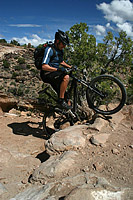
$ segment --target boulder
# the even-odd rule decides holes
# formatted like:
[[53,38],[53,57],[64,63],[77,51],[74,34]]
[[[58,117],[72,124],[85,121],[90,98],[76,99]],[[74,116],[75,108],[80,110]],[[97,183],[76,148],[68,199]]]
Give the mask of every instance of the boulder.
[[86,139],[83,133],[87,128],[89,126],[83,125],[75,125],[77,126],[72,126],[55,133],[50,139],[46,141],[45,146],[46,150],[49,155],[59,154],[65,151],[71,150],[75,150],[84,148],[86,143]]
[[105,178],[96,176],[97,175],[82,172],[75,176],[68,176],[59,180],[55,180],[43,186],[33,186],[16,195],[14,198],[10,199],[11,200],[40,200],[44,199],[51,200],[57,200],[61,199],[68,200],[82,200],[80,199],[87,200],[100,200],[98,199],[105,200],[118,200],[132,199],[132,190],[127,188],[123,188],[121,189],[116,187],[108,182]]
[[108,121],[103,118],[103,116],[97,115],[99,116],[95,119],[94,123],[89,125],[88,129],[96,130],[97,131],[101,131],[104,127],[108,125]]
[[55,156],[50,157],[47,161],[43,163],[36,169],[35,170],[30,180],[32,182],[40,182],[44,184],[51,178],[58,180],[61,176],[66,176],[69,171],[73,170],[77,167],[76,164],[76,157],[78,154],[74,151],[67,151],[69,152],[65,152],[61,155]]
[[50,190],[53,186],[52,182],[51,184],[46,184],[48,185],[41,187],[43,186],[39,187],[41,186],[33,186],[16,195],[15,197],[10,199],[11,200],[39,200],[46,199],[49,195]]
[[0,93],[0,106],[3,112],[8,112],[9,110],[17,105],[17,100],[16,99],[12,97],[8,97],[8,96],[2,93]]
[[124,116],[121,111],[112,115],[112,120],[111,118],[109,125],[110,123],[111,128],[113,128],[115,130],[124,118]]
[[101,133],[99,134],[93,135],[90,139],[91,143],[97,146],[102,145],[100,146],[104,145],[105,145],[105,144],[108,139],[110,135],[111,134]]
[[82,200],[80,199],[89,200],[100,200],[98,199],[103,200],[118,200],[118,199],[122,200],[123,191],[110,191],[101,189],[97,189],[93,190],[95,189],[83,188],[77,188],[71,192],[68,196],[68,197],[65,198],[65,200]]

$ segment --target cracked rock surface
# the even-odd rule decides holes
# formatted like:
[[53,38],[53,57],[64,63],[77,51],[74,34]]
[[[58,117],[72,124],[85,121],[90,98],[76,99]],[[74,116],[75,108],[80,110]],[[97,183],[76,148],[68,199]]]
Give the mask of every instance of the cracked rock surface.
[[[18,115],[4,114],[0,116],[0,171],[0,200],[40,200],[44,199],[49,200],[57,200],[61,199],[68,200],[76,200],[81,199],[88,200],[95,200],[99,199],[108,200],[127,200],[133,199],[132,161],[133,145],[132,113],[133,107],[131,106],[125,106],[122,111],[113,116],[109,121],[102,122],[103,126],[100,126],[100,130],[96,130],[100,122],[100,118],[96,122],[96,127],[94,122],[93,127],[88,125],[78,125],[70,127],[55,133],[48,139],[38,126],[38,124],[41,120],[41,118],[36,116]],[[117,123],[115,119],[119,119]]]

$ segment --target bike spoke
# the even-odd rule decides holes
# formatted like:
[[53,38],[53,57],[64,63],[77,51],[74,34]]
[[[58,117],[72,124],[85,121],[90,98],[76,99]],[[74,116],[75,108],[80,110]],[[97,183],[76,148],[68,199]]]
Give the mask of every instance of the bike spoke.
[[[124,104],[125,99],[124,99],[126,95],[125,92],[124,88],[122,84],[119,80],[114,77],[107,75],[103,76],[100,76],[95,79],[91,83],[91,88],[93,88],[89,90],[87,94],[88,102],[89,103],[90,103],[93,109],[100,113],[102,113],[109,114],[117,112],[117,110],[121,109],[121,108]],[[124,97],[123,99],[123,95],[124,93]]]

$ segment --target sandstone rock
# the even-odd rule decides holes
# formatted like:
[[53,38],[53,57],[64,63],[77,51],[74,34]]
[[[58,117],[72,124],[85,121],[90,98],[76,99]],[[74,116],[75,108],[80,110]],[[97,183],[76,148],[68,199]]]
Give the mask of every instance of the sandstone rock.
[[0,184],[0,195],[6,192],[7,192],[7,190],[1,182]]
[[56,183],[53,188],[52,187],[51,194],[52,196],[56,194],[57,197],[61,197],[65,196],[71,192],[76,187],[84,185],[86,182],[86,178],[84,173],[81,173],[75,176],[70,177],[70,176],[64,178],[60,181],[56,182]]
[[49,193],[51,189],[53,186],[52,182],[51,184],[47,184],[47,185],[42,187],[41,185],[41,187],[37,186],[33,186],[30,188],[29,188],[22,192],[18,194],[13,198],[9,199],[12,200],[39,200],[46,199],[49,195]]
[[93,124],[89,125],[90,126],[87,128],[92,129],[99,131],[101,131],[103,127],[107,125],[108,123],[108,121],[101,117],[100,118],[100,114],[98,118],[97,117]]
[[93,200],[93,199],[91,195],[91,190],[88,190],[88,188],[77,188],[71,192],[68,196],[66,196],[64,200],[82,200],[80,199],[87,200]]
[[124,107],[123,106],[122,112],[124,116],[125,116],[127,120],[132,120],[133,122],[133,105],[128,105]]
[[40,167],[35,170],[32,176],[31,181],[31,182],[38,181],[36,182],[40,181],[46,183],[44,182],[49,180],[48,179],[52,178],[56,178],[56,179],[67,174],[70,171],[75,169],[76,167],[75,161],[78,154],[74,151],[67,151],[69,152],[65,152],[60,156],[54,156],[50,157],[47,161],[41,164]]
[[112,149],[112,153],[116,155],[120,153],[118,149]]
[[95,168],[97,171],[102,172],[104,168],[104,163],[102,162],[97,162],[93,164]]
[[13,108],[9,111],[10,114],[14,114],[18,116],[20,116],[21,112]]
[[7,112],[17,104],[17,100],[16,99],[12,97],[8,97],[8,96],[2,93],[0,93],[0,106],[3,112]]
[[12,47],[0,45],[0,50],[1,48],[0,55],[1,60],[4,56],[4,54],[15,53],[16,52],[17,54],[17,51],[21,50],[21,48],[16,46],[17,47],[13,47],[12,45]]
[[85,144],[86,140],[84,135],[83,134],[83,130],[87,128],[87,126],[85,125],[75,125],[77,126],[72,126],[63,130],[60,131],[56,133],[47,141],[46,141],[45,145],[47,153],[50,155],[58,154],[59,153],[70,150],[74,150],[82,148],[86,147],[85,146]]
[[110,126],[114,129],[116,129],[120,122],[124,119],[124,114],[123,116],[122,112],[117,112],[119,113],[114,113],[116,114],[112,115],[112,119],[110,121]]
[[2,108],[0,106],[0,116],[3,116],[4,114]]
[[6,117],[10,116],[8,117],[18,117],[18,115],[13,113],[4,113],[4,116]]
[[0,148],[0,162],[3,163],[7,163],[14,157],[12,155],[8,150]]
[[121,199],[122,195],[123,195],[123,191],[114,191],[102,190],[98,190],[96,191],[92,191],[91,194],[94,199],[97,199],[106,200],[104,199],[108,200],[112,200],[110,199],[114,200],[118,200]]
[[25,178],[20,182],[23,184],[27,184],[28,182],[28,178],[27,177]]
[[108,139],[110,135],[111,134],[100,133],[102,134],[97,134],[92,136],[90,139],[91,143],[97,146],[100,145],[104,145]]
[[44,186],[33,186],[16,195],[14,198],[10,199],[11,200],[40,200],[44,199],[49,200],[57,200],[61,199],[68,200],[100,200],[98,199],[105,200],[119,200],[132,199],[132,193],[131,189],[125,188],[121,189],[115,187],[109,183],[108,182],[105,178],[101,177],[97,177],[96,175],[83,172],[75,176],[62,178],[61,180],[57,179],[54,181],[51,180],[51,183],[48,183]]
[[24,164],[27,165],[28,169],[30,167],[34,168],[35,167],[39,167],[39,166],[41,163],[42,162],[38,159],[31,156],[28,156],[24,158],[23,161]]
[[21,101],[23,100],[19,101],[17,105],[18,105],[18,107],[29,110],[29,109],[33,109],[33,104],[32,106],[29,102]]
[[101,189],[97,189],[93,190],[95,189],[83,188],[77,188],[71,192],[68,196],[68,197],[65,198],[65,200],[79,200],[83,199],[84,200],[100,200],[98,199],[103,200],[119,200],[119,199],[121,200],[122,194],[123,196],[123,191],[110,191]]

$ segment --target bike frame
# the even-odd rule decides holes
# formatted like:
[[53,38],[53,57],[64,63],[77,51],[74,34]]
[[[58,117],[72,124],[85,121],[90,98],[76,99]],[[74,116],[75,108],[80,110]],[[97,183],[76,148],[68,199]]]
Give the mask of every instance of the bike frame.
[[[126,98],[126,92],[123,85],[122,84],[118,79],[110,75],[104,75],[98,76],[91,81],[87,82],[86,80],[77,78],[72,72],[74,71],[73,69],[69,69],[67,72],[72,79],[70,83],[69,82],[68,93],[70,95],[72,95],[72,109],[67,110],[63,109],[62,109],[57,105],[48,104],[50,109],[48,113],[50,115],[56,116],[55,115],[55,113],[58,113],[62,120],[61,123],[57,119],[54,124],[55,128],[59,129],[60,124],[64,124],[64,122],[70,122],[70,125],[73,125],[77,120],[81,121],[81,120],[86,118],[86,111],[81,107],[82,103],[82,102],[81,98],[80,104],[78,101],[78,93],[79,95],[77,84],[79,83],[86,89],[81,89],[82,94],[80,96],[84,96],[86,91],[86,99],[89,107],[95,111],[97,113],[104,115],[104,116],[113,114],[119,111],[124,105]],[[99,91],[102,89],[98,87],[97,86],[102,83],[100,81],[104,80],[102,79],[109,80],[110,80],[118,86],[122,95],[120,99],[120,103],[112,110],[108,110],[108,100],[107,103],[107,110],[102,110],[97,107],[97,105],[95,106],[95,94],[94,96],[92,94],[92,98],[94,97],[93,99],[91,99],[91,92],[96,94],[100,97],[101,97],[100,101],[106,97],[108,97],[108,91]],[[58,99],[54,98],[47,89],[48,87],[41,91],[46,94],[56,102],[58,103]],[[49,116],[44,114],[43,121],[44,126],[44,130],[47,131],[46,128],[46,122],[45,118]],[[96,97],[96,104],[97,102],[97,95]]]
[[74,88],[74,92],[73,96],[74,94],[73,107],[73,111],[76,112],[77,110],[77,83],[79,83],[88,88],[92,91],[99,95],[102,99],[103,98],[106,96],[100,92],[96,89],[95,89],[90,86],[90,81],[89,83],[84,80],[79,79],[76,77],[71,73],[70,72],[70,77],[73,79],[71,85],[69,92],[71,93],[72,88]]
[[[91,87],[90,82],[86,82],[85,80],[81,79],[80,79],[76,77],[72,74],[72,71],[70,71],[69,75],[72,79],[72,84],[71,82],[70,89],[68,91],[69,94],[72,94],[72,88],[73,90],[73,98],[74,96],[73,103],[73,110],[72,108],[73,112],[75,112],[76,114],[77,108],[77,92],[78,94],[77,89],[77,83],[79,83],[86,87],[86,88],[90,88],[89,89],[97,94],[102,98],[106,97],[105,96],[105,95],[98,91],[98,90]],[[56,100],[47,90],[48,88],[49,87],[45,88],[42,92],[46,94],[56,102],[58,102],[57,98]]]

